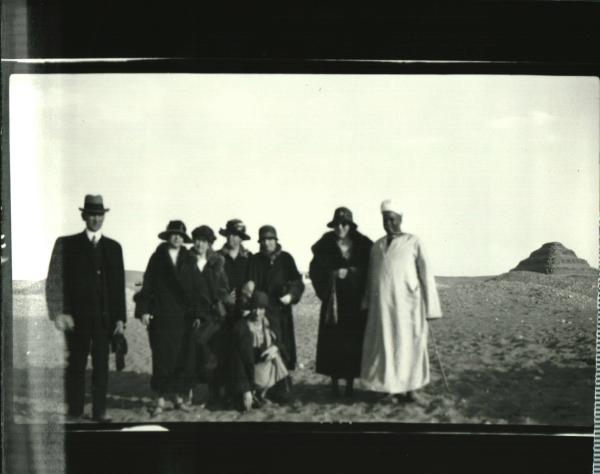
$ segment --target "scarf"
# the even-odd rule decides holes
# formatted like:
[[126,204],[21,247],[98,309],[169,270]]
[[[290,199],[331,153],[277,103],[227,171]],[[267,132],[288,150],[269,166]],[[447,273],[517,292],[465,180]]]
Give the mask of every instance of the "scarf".
[[325,323],[328,325],[336,325],[338,321],[337,301],[336,284],[336,275],[334,270],[331,275],[331,289],[327,303],[325,317]]

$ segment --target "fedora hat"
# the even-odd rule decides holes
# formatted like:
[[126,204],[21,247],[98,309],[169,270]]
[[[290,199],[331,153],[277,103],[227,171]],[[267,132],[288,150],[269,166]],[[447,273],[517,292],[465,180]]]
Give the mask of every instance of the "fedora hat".
[[327,225],[327,227],[333,228],[339,223],[348,223],[352,228],[356,229],[358,226],[353,220],[353,215],[350,209],[343,207],[338,207],[334,212],[333,219]]
[[240,236],[242,240],[250,240],[250,236],[246,235],[246,226],[241,220],[237,219],[232,219],[227,221],[225,229],[220,229],[219,234],[226,237],[230,235],[236,235]]
[[79,209],[80,211],[91,214],[103,214],[109,211],[109,209],[104,207],[103,203],[103,199],[101,195],[95,195],[87,194],[84,199],[84,207]]
[[275,227],[274,227],[270,225],[264,225],[259,228],[259,237],[258,242],[261,242],[266,239],[273,239],[278,240],[277,232],[276,231]]
[[158,237],[163,240],[167,240],[171,234],[177,234],[182,236],[185,243],[192,243],[192,241],[186,232],[186,227],[184,223],[180,220],[173,220],[168,223],[166,230],[159,233]]
[[205,240],[211,244],[217,239],[213,231],[210,227],[205,225],[201,225],[193,230],[191,234],[192,240]]

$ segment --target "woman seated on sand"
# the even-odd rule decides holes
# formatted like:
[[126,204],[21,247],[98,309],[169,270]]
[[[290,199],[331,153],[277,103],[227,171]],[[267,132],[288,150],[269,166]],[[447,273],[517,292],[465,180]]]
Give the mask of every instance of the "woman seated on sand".
[[[292,306],[297,304],[300,300],[304,290],[304,284],[301,275],[291,254],[283,250],[278,238],[276,229],[270,225],[263,225],[259,230],[259,237],[260,251],[250,257],[248,272],[248,280],[242,289],[242,293],[253,294],[253,290],[265,292],[268,297],[268,305],[266,309],[266,314],[272,329],[277,335],[279,352],[287,370],[291,372],[295,369],[297,361],[294,322]],[[291,375],[278,383],[270,392],[270,398],[279,403],[287,403],[291,401],[292,376]]]
[[259,407],[268,402],[267,396],[269,389],[288,377],[289,373],[282,359],[278,345],[281,337],[272,329],[266,316],[266,311],[268,304],[268,296],[264,293],[257,290],[247,302],[241,304],[241,318],[234,325],[229,367],[230,389],[237,407],[245,412],[253,407]]

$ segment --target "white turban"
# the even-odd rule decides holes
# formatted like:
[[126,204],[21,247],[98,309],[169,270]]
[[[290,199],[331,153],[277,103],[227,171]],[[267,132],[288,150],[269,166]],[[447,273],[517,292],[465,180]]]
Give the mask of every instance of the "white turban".
[[395,203],[390,199],[385,199],[381,204],[381,212],[392,212],[401,215],[403,214],[401,210],[399,208],[396,203]]

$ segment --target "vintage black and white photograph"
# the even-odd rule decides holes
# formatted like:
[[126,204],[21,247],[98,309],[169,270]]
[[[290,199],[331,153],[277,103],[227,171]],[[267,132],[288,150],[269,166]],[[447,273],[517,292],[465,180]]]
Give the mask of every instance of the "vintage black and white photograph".
[[11,259],[12,278],[13,421],[65,424],[200,422],[354,422],[591,427],[593,423],[597,312],[600,88],[598,78],[566,76],[342,74],[14,74],[9,77]]

